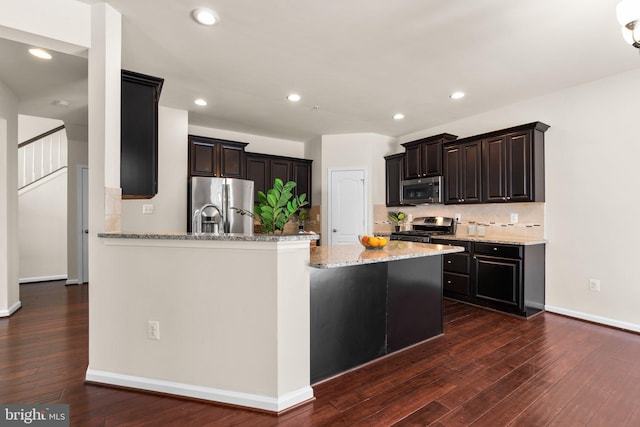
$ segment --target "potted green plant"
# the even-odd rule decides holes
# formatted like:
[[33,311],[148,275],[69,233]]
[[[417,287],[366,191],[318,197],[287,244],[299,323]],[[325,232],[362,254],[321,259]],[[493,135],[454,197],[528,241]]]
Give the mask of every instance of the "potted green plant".
[[399,224],[406,219],[406,214],[400,211],[389,211],[388,216],[390,220],[395,226],[395,231],[399,231],[400,227]]
[[278,230],[282,233],[285,225],[293,214],[297,212],[301,207],[307,205],[306,194],[294,196],[292,190],[297,184],[291,180],[285,184],[281,179],[275,178],[273,188],[269,189],[266,194],[261,191],[258,192],[258,202],[254,207],[254,212],[240,209],[236,209],[241,215],[248,215],[259,220],[261,227],[262,233],[274,233]]
[[293,214],[295,221],[297,221],[298,225],[298,229],[299,233],[305,232],[304,231],[304,226],[305,222],[309,219],[310,211],[307,209],[302,208]]

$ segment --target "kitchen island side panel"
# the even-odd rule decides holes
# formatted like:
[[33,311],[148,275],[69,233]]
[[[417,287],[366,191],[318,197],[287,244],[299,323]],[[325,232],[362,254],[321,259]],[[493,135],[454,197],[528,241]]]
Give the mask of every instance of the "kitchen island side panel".
[[418,258],[395,261],[388,263],[388,295],[387,344],[388,352],[392,352],[433,337],[443,333],[442,284],[442,256],[429,256],[431,257]]
[[387,263],[353,266],[331,269],[310,268],[310,298],[311,384],[379,357],[386,353],[386,329]]
[[351,265],[333,268],[310,268],[310,300],[311,384],[341,373],[387,354],[442,334],[443,329],[442,312],[442,254],[423,257],[359,265]]

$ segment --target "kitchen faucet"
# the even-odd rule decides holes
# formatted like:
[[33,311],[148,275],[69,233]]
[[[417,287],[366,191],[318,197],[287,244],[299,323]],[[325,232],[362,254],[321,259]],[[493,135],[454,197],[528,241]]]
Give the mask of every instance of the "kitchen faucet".
[[[221,220],[213,224],[218,226],[221,221],[224,225],[224,217],[222,212],[218,206],[214,204],[206,204],[201,207],[195,211],[192,220],[192,230],[194,234],[202,234],[202,221],[204,214],[205,209],[209,208],[213,208],[217,211],[219,215]],[[217,234],[217,232],[214,227],[214,234]]]

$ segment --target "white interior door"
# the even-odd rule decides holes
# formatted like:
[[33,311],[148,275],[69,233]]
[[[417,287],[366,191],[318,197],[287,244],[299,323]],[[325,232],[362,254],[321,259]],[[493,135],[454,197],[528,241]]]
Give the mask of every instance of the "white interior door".
[[329,219],[328,223],[329,229],[329,244],[332,245],[357,243],[357,235],[365,233],[367,228],[366,219],[366,198],[365,183],[366,175],[364,169],[329,170]]

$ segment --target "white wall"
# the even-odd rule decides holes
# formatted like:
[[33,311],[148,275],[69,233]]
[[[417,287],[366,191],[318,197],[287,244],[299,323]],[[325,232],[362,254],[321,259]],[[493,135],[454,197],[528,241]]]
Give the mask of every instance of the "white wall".
[[189,125],[188,129],[188,133],[194,135],[228,140],[240,142],[249,143],[246,149],[247,152],[268,154],[300,158],[304,158],[305,146],[304,142],[274,138],[263,136],[230,131],[199,126]]
[[[447,132],[464,137],[539,120],[552,126],[545,134],[546,197],[546,216],[545,233],[548,240],[546,256],[546,303],[549,310],[608,324],[640,331],[640,277],[636,271],[638,241],[640,230],[635,223],[640,216],[640,200],[635,193],[639,182],[638,161],[640,154],[636,100],[640,94],[640,70],[635,70],[455,122],[401,137],[399,143],[430,135]],[[588,291],[589,278],[601,279],[601,292]]]
[[316,205],[320,205],[321,201],[322,193],[322,137],[319,136],[309,141],[305,142],[304,158],[313,160],[312,167],[312,187],[311,192],[312,200]]
[[18,180],[17,161],[17,135],[18,113],[18,99],[8,87],[0,79],[0,317],[7,316],[20,307],[18,277],[18,217],[17,184]]
[[3,1],[0,17],[0,37],[66,53],[75,54],[84,52],[90,45],[90,5],[74,0],[21,0],[19,1]]
[[[314,182],[314,187],[320,184],[322,193],[322,236],[328,236],[328,169],[339,168],[363,168],[367,170],[368,180],[366,187],[367,198],[369,202],[367,217],[368,225],[368,231],[373,231],[374,215],[373,205],[385,202],[385,166],[384,155],[388,154],[393,148],[394,138],[372,133],[361,133],[357,134],[322,135],[321,152],[321,174],[320,183]],[[322,238],[322,244],[328,244],[328,239]]]
[[64,124],[65,123],[61,120],[25,115],[20,114],[18,117],[18,142],[21,143],[47,132]]
[[[146,232],[159,231],[186,231],[187,219],[187,174],[188,149],[187,140],[188,118],[187,111],[164,107],[159,107],[158,142],[158,194],[150,200],[123,200],[122,207],[122,231]],[[142,206],[146,204],[153,204],[154,212],[150,215],[142,215]]]
[[67,279],[67,169],[65,168],[27,187],[19,192],[19,275],[21,283],[50,280]]

